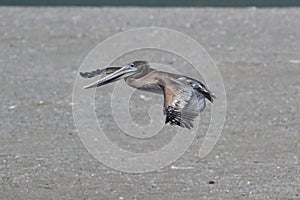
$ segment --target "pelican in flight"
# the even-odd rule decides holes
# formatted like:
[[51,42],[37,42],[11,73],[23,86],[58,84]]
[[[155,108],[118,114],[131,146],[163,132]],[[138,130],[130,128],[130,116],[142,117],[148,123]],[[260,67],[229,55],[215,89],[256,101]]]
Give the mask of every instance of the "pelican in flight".
[[165,95],[164,96],[164,115],[166,115],[166,119],[165,123],[167,123],[190,129],[193,127],[193,121],[204,109],[206,105],[205,98],[207,98],[211,103],[215,97],[213,93],[209,91],[205,85],[201,82],[183,75],[174,74],[156,70],[150,67],[147,61],[135,61],[122,67],[108,67],[104,69],[97,69],[96,71],[88,72],[80,72],[80,75],[85,78],[92,78],[98,75],[104,75],[104,77],[93,83],[84,87],[85,89],[97,87],[123,79],[130,86],[141,90]]

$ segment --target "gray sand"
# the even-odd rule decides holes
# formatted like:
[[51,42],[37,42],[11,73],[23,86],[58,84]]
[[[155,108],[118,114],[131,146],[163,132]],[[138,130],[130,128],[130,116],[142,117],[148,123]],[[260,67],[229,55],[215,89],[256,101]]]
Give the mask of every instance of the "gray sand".
[[[0,150],[0,199],[199,199],[242,199],[246,198],[265,199],[271,198],[300,199],[299,143],[300,117],[299,113],[300,85],[300,8],[266,9],[246,8],[242,9],[200,8],[195,9],[165,8],[11,8],[1,7],[0,12],[0,89],[1,93]],[[84,147],[76,131],[72,115],[71,99],[73,84],[77,71],[83,59],[97,44],[113,34],[133,28],[144,26],[159,26],[178,30],[192,37],[203,45],[217,64],[224,80],[228,100],[226,121],[221,137],[213,150],[205,159],[199,160],[197,155],[201,137],[197,137],[190,149],[172,165],[190,167],[186,169],[173,169],[169,166],[158,171],[144,174],[130,174],[116,171],[103,165],[91,156]],[[216,183],[208,184],[212,180]]]

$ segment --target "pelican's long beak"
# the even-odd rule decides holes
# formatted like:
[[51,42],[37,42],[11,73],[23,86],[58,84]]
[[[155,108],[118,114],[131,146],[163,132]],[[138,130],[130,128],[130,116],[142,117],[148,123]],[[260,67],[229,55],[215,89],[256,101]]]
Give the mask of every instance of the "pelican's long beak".
[[125,78],[133,74],[137,71],[137,68],[135,66],[127,65],[129,66],[125,66],[111,74],[93,83],[86,86],[84,86],[84,89],[92,88],[101,86],[109,83],[114,82],[122,78]]

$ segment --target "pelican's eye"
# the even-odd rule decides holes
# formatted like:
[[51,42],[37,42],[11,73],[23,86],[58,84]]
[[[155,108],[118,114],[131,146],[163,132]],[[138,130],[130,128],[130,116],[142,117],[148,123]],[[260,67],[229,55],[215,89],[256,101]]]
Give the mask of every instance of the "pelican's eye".
[[133,62],[132,64],[130,64],[131,67],[135,67],[134,66]]

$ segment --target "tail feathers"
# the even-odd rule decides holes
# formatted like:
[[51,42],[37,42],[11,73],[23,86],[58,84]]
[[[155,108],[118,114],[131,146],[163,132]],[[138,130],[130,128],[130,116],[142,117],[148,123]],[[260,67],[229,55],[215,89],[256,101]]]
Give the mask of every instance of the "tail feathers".
[[195,89],[203,94],[209,101],[213,103],[214,98],[216,98],[214,94],[209,91],[205,91],[201,89],[195,88]]
[[187,82],[197,91],[201,93],[211,102],[213,102],[213,99],[216,98],[214,94],[202,83],[201,82],[191,78],[187,77],[181,77],[181,79],[186,81]]

